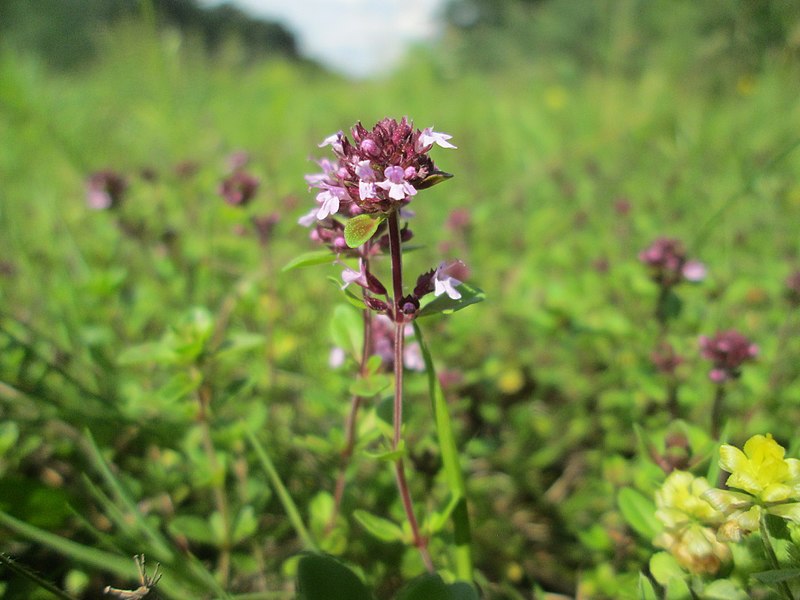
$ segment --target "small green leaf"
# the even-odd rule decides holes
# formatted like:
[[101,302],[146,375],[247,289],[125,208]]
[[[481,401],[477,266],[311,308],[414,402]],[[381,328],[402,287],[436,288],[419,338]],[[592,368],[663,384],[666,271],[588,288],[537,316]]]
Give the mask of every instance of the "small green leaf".
[[371,535],[380,540],[386,542],[391,542],[402,541],[405,537],[402,529],[393,522],[360,509],[353,511],[353,516],[357,522],[365,528]]
[[657,600],[658,597],[655,589],[650,579],[642,573],[639,573],[638,590],[638,596],[640,600]]
[[465,499],[459,494],[451,494],[448,503],[441,512],[434,512],[430,519],[428,529],[432,533],[437,533],[442,529],[450,517],[457,505]]
[[232,542],[236,544],[241,542],[252,536],[257,531],[258,521],[255,516],[253,507],[249,505],[243,507],[237,518],[232,535]]
[[419,183],[415,185],[416,189],[420,190],[429,188],[453,177],[452,174],[439,170],[435,170]]
[[384,374],[377,373],[358,379],[351,384],[349,389],[350,394],[364,398],[370,398],[379,394],[390,386],[392,381],[390,377]]
[[654,578],[660,585],[665,586],[672,580],[681,580],[685,578],[686,574],[672,555],[666,552],[658,552],[651,557],[649,564],[650,571]]
[[448,585],[448,589],[451,600],[480,600],[480,596],[474,586],[465,581],[457,581]]
[[330,327],[331,338],[334,345],[344,350],[349,356],[358,361],[362,353],[364,324],[363,323],[363,315],[349,306],[344,304],[340,304],[335,307],[331,318]]
[[800,568],[785,568],[783,569],[778,569],[765,571],[752,574],[753,578],[763,583],[772,584],[787,581],[793,579],[800,578]]
[[648,540],[650,540],[657,535],[661,528],[659,523],[655,516],[655,506],[653,502],[637,491],[631,488],[622,488],[618,495],[618,505],[624,519],[635,531]]
[[406,456],[406,449],[404,440],[401,440],[396,449],[378,452],[363,451],[363,455],[371,459],[389,462],[393,462]]
[[423,306],[417,316],[422,317],[429,316],[441,313],[450,314],[482,301],[486,298],[486,294],[479,288],[462,282],[457,288],[461,294],[461,298],[455,300],[444,294],[437,297]]
[[282,268],[282,272],[286,272],[298,268],[304,268],[334,262],[334,257],[331,252],[332,251],[325,249],[327,250],[319,250],[305,253],[296,257],[288,263]]
[[361,245],[370,239],[383,221],[383,217],[377,217],[367,214],[360,214],[348,220],[345,225],[344,232],[345,241],[350,248],[355,248]]
[[168,529],[173,536],[183,536],[193,542],[202,544],[213,545],[215,542],[215,537],[207,519],[191,515],[182,515],[174,518],[168,525]]
[[[748,593],[741,589],[737,583],[728,579],[720,579],[712,582],[704,587],[702,597],[706,600],[748,600],[750,597]],[[798,569],[792,569],[794,570],[800,572]],[[754,577],[758,577],[757,573]]]
[[447,586],[439,575],[434,573],[429,573],[415,579],[402,589],[395,600],[452,600]]
[[373,600],[373,597],[355,573],[339,561],[327,555],[307,553],[303,555],[299,561],[297,573],[297,600]]

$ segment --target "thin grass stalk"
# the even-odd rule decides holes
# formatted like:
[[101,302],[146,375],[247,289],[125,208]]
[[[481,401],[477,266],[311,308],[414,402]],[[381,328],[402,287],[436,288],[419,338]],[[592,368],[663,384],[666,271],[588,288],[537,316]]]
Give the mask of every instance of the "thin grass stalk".
[[281,479],[272,461],[263,446],[251,431],[247,431],[248,440],[253,447],[260,462],[262,467],[266,473],[295,531],[302,541],[306,549],[312,551],[318,551],[318,546],[313,537],[305,526],[299,511],[295,503]]

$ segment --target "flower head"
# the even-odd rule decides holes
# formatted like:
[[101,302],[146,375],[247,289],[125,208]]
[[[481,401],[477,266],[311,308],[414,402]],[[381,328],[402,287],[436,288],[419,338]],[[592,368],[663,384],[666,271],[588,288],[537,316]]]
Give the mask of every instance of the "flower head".
[[730,560],[730,549],[724,544],[717,540],[716,527],[724,521],[724,515],[708,503],[703,496],[711,487],[703,477],[697,477],[685,471],[675,470],[667,478],[655,495],[657,509],[656,517],[665,528],[654,540],[655,545],[667,549],[681,565],[691,572],[714,574],[719,570],[721,564]]
[[706,500],[727,516],[727,522],[721,529],[722,537],[737,540],[745,533],[758,529],[760,517],[763,511],[800,524],[800,460],[784,458],[785,450],[768,434],[752,436],[745,444],[743,450],[727,444],[721,445],[719,465],[730,474],[725,484],[734,490],[710,489],[703,493]]
[[688,259],[683,245],[679,240],[667,238],[659,238],[639,254],[639,259],[649,267],[652,279],[663,287],[670,287],[684,281],[698,282],[704,279],[706,275],[706,268],[701,262]]
[[86,182],[86,200],[89,207],[96,210],[104,210],[114,208],[120,204],[127,188],[127,181],[122,175],[112,170],[107,169],[92,173],[88,178]]
[[758,353],[758,346],[750,342],[745,336],[734,330],[719,332],[712,338],[701,336],[699,340],[702,357],[713,362],[713,367],[709,374],[710,379],[714,382],[720,384],[728,380],[738,378],[740,374],[740,368],[742,364],[755,358]]
[[352,141],[340,131],[322,141],[320,147],[331,146],[336,160],[321,160],[322,173],[305,176],[309,185],[322,190],[317,196],[318,207],[317,218],[321,220],[333,214],[355,215],[362,212],[387,214],[406,205],[419,190],[434,184],[448,176],[436,168],[428,153],[434,144],[447,148],[455,147],[447,141],[451,136],[428,129],[417,131],[404,117],[400,122],[386,117],[369,130],[359,123],[351,129]]

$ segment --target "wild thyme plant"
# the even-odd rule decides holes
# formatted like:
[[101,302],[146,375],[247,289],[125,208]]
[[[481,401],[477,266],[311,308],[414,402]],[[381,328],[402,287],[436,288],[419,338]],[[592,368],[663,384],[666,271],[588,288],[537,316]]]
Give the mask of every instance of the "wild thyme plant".
[[[434,564],[428,548],[430,531],[423,531],[413,505],[406,472],[403,433],[403,367],[410,367],[405,339],[411,325],[418,317],[446,310],[457,310],[481,299],[480,291],[462,283],[467,269],[460,261],[443,262],[418,276],[413,286],[407,286],[403,271],[403,244],[413,237],[408,221],[414,214],[408,209],[421,192],[452,177],[436,166],[429,155],[433,147],[456,148],[449,141],[451,136],[426,128],[419,131],[405,117],[399,121],[385,117],[369,131],[360,122],[351,129],[352,140],[340,132],[327,137],[319,146],[332,148],[334,157],[320,160],[321,172],[305,177],[311,189],[317,189],[316,206],[298,221],[311,229],[311,238],[327,246],[343,269],[341,289],[363,309],[363,336],[358,371],[359,385],[353,386],[350,410],[346,420],[341,472],[336,485],[333,523],[339,510],[345,485],[344,470],[354,450],[357,413],[363,401],[381,391],[367,382],[379,363],[390,363],[394,375],[392,433],[387,457],[393,466],[396,483],[411,535],[411,542],[418,550],[427,570],[434,573]],[[454,449],[449,424],[440,405],[435,416],[443,460],[450,469],[452,494],[465,502],[460,474],[454,474]],[[437,387],[429,354],[422,343],[419,327],[414,328],[425,358],[416,355],[415,366],[427,368],[434,398]],[[388,254],[390,264],[388,285],[374,271],[377,256]],[[391,352],[382,359],[379,347],[388,337],[379,335],[388,325]],[[469,560],[462,560],[458,575],[463,579],[471,579]],[[296,265],[319,262],[319,254],[297,260]],[[330,261],[330,252],[322,254],[322,261]],[[353,288],[360,288],[360,294],[353,293]]]

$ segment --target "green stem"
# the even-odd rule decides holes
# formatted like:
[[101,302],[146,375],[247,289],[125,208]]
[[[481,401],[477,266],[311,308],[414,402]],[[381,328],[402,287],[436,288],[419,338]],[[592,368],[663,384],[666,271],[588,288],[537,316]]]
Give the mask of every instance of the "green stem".
[[[766,556],[771,566],[775,570],[781,569],[777,556],[771,543],[766,523],[766,518],[767,514],[763,509],[759,521],[759,529]],[[788,600],[795,600],[787,581],[781,581],[777,583],[778,590],[782,597]]]
[[466,485],[460,464],[458,451],[446,400],[437,376],[430,351],[426,344],[419,326],[416,320],[413,324],[416,339],[420,347],[425,365],[428,379],[429,393],[432,404],[438,441],[447,483],[451,494],[457,498],[457,504],[451,515],[453,525],[456,565],[456,573],[459,579],[468,582],[473,582],[473,563],[471,545],[471,531],[468,510]]
[[715,391],[715,395],[712,407],[711,432],[712,438],[715,440],[719,440],[720,433],[722,428],[723,414],[726,394],[726,390],[724,384],[718,384]]

